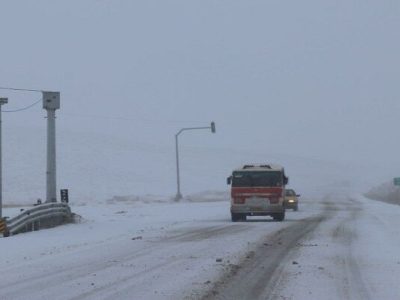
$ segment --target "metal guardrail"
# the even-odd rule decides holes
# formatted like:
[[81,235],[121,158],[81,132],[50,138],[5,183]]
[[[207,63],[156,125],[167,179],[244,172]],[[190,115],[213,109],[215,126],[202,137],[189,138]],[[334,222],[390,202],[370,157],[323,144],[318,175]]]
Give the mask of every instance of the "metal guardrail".
[[38,230],[42,228],[49,227],[53,227],[69,221],[72,219],[72,214],[69,206],[65,203],[47,203],[43,204],[40,204],[30,209],[24,210],[22,213],[15,217],[6,220],[6,228],[2,235],[6,236],[11,235],[32,230]]

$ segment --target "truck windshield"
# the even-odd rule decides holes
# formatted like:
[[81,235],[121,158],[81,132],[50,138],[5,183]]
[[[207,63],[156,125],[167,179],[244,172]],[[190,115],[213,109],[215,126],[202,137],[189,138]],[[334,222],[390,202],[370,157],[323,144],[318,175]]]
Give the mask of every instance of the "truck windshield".
[[268,171],[270,172],[251,172],[248,171],[244,172],[234,172],[232,176],[232,186],[235,187],[278,187],[282,186],[282,173],[280,172]]

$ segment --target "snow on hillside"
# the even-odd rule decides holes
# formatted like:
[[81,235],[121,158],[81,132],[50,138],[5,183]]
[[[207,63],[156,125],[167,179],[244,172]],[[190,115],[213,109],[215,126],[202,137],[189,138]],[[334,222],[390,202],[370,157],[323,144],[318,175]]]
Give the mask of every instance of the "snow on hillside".
[[394,204],[400,204],[400,189],[398,186],[394,186],[393,182],[386,182],[369,190],[365,195],[368,198]]
[[[159,142],[121,133],[117,134],[118,123],[103,132],[85,128],[81,130],[71,129],[61,122],[57,129],[57,179],[58,189],[69,188],[71,202],[79,204],[103,201],[117,197],[133,197],[129,195],[159,195],[167,200],[173,198],[176,192],[175,148],[173,139],[174,127],[170,127],[170,135]],[[226,178],[234,167],[251,162],[274,162],[283,165],[290,180],[288,185],[303,195],[316,196],[332,192],[349,193],[367,190],[376,179],[371,180],[368,169],[360,165],[332,162],[304,157],[296,157],[291,155],[271,153],[261,150],[246,150],[246,145],[230,149],[222,146],[215,139],[215,146],[192,146],[185,138],[180,145],[182,194],[192,199],[198,193],[204,191],[218,191],[223,195],[230,189],[226,184]],[[5,122],[3,150],[4,165],[3,188],[5,205],[35,203],[38,198],[43,198],[45,194],[46,142],[45,122],[38,117],[37,125],[25,125]],[[221,139],[224,133],[219,131],[213,138]]]

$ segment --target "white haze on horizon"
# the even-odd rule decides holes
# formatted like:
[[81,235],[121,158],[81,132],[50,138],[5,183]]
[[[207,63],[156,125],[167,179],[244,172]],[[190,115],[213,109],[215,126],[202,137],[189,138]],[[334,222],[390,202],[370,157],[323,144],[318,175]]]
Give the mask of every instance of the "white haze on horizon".
[[[397,37],[400,20],[400,2],[392,0],[384,1],[233,1],[58,1],[42,0],[3,2],[0,6],[1,57],[0,86],[61,90],[62,109],[57,112],[58,154],[58,188],[68,187],[76,198],[103,199],[119,194],[154,194],[173,195],[175,191],[174,134],[182,127],[207,126],[212,119],[217,123],[217,135],[205,131],[186,132],[181,136],[182,188],[185,193],[226,189],[225,178],[232,169],[243,162],[272,161],[285,165],[294,188],[310,193],[325,193],[339,186],[351,187],[358,191],[400,174],[396,131],[400,109],[398,80],[400,73],[400,42]],[[43,197],[45,180],[45,113],[39,105],[26,112],[3,114],[4,198],[16,202]],[[10,102],[2,109],[14,109],[30,104],[40,98],[40,94],[2,91],[0,95],[9,97]]]

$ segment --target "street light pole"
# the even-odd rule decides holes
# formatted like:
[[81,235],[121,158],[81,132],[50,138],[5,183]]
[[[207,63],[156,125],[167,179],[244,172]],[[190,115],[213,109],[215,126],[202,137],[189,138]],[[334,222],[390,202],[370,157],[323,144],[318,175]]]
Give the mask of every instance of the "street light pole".
[[181,131],[175,135],[176,154],[176,162],[177,180],[177,193],[175,199],[176,201],[180,201],[178,200],[182,199],[182,195],[180,189],[180,176],[179,159],[179,152],[178,141],[178,137],[181,132]]
[[183,128],[175,134],[176,155],[176,163],[177,183],[177,193],[175,197],[175,201],[178,201],[183,198],[181,192],[180,187],[180,176],[179,157],[179,147],[178,138],[181,133],[185,131],[192,130],[198,130],[211,129],[211,133],[216,133],[215,124],[215,122],[211,122],[211,125],[206,127],[199,127]]
[[8,98],[0,98],[0,220],[2,217],[2,178],[2,126],[1,113],[1,109],[2,105],[8,103]]

